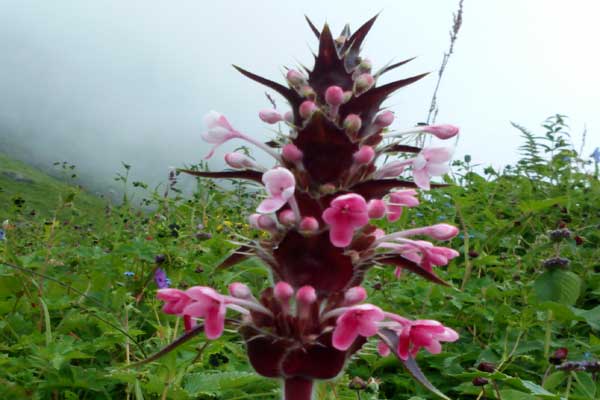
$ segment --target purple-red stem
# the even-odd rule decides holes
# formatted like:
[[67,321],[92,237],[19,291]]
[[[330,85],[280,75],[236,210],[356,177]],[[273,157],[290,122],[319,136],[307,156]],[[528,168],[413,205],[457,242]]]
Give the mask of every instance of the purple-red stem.
[[284,400],[312,400],[313,380],[296,377],[292,378],[288,378],[284,380]]

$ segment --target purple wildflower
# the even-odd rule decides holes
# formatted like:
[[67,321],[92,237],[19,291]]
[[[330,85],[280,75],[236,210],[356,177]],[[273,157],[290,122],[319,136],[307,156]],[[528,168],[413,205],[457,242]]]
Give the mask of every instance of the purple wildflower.
[[170,279],[167,276],[165,271],[161,268],[157,268],[155,271],[154,277],[156,284],[159,289],[164,289],[169,287],[171,282],[170,283]]

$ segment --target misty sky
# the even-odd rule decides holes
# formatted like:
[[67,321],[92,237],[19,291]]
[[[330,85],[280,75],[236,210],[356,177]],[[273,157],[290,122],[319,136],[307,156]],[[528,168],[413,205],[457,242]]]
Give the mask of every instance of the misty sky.
[[[354,28],[381,10],[382,14],[365,43],[363,54],[373,59],[375,70],[387,62],[417,56],[417,60],[387,75],[383,81],[398,79],[427,71],[436,71],[448,44],[448,32],[458,0],[390,1],[209,1],[54,1],[0,0],[0,137],[13,139],[41,164],[59,160],[72,161],[86,175],[94,174],[108,183],[123,161],[133,164],[135,177],[155,182],[166,177],[167,167],[200,161],[208,147],[200,141],[203,114],[212,109],[225,113],[237,129],[267,139],[270,128],[257,119],[258,110],[269,106],[262,87],[246,79],[230,67],[234,63],[283,83],[282,65],[311,64],[311,49],[316,49],[316,40],[306,25],[303,15],[308,14],[319,27],[327,20],[337,33],[347,21]],[[465,0],[464,24],[440,90],[438,122],[455,123],[463,128],[456,155],[471,154],[473,161],[499,166],[516,160],[520,134],[509,125],[510,120],[534,129],[547,117],[558,112],[569,116],[575,143],[579,149],[584,123],[588,130],[585,156],[600,144],[600,57],[598,53],[600,2],[593,0]],[[425,120],[435,81],[435,74],[404,89],[386,103],[398,116],[393,128],[408,127]],[[217,168],[224,151],[220,152],[211,165]]]

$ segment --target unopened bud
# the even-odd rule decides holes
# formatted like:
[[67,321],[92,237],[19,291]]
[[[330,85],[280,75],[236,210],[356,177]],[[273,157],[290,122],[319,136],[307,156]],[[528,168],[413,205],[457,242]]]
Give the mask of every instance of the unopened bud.
[[293,69],[289,69],[286,75],[287,80],[290,84],[291,85],[295,87],[299,86],[305,83],[306,79],[304,75],[298,71]]
[[341,87],[337,86],[331,86],[326,90],[325,95],[325,100],[329,106],[338,106],[342,104],[343,104],[344,97],[344,93]]
[[371,60],[367,58],[363,58],[360,63],[358,67],[359,71],[365,73],[370,73],[372,69],[372,64]]
[[373,159],[375,155],[375,153],[374,149],[370,146],[364,145],[365,146],[361,146],[359,150],[353,154],[354,161],[358,164],[366,164],[370,163]]
[[373,199],[368,202],[367,207],[368,215],[370,219],[377,219],[382,218],[385,216],[386,212],[386,205],[384,201],[379,199]]
[[302,160],[303,156],[303,154],[301,150],[295,145],[291,143],[290,143],[283,146],[282,151],[282,155],[284,159],[292,163],[295,163]]
[[275,285],[274,292],[274,296],[283,303],[287,303],[293,295],[294,291],[291,285],[286,282],[282,281],[280,281]]
[[344,120],[343,126],[347,134],[354,136],[358,133],[362,125],[362,121],[360,117],[358,115],[354,114],[348,114]]
[[375,125],[381,128],[387,127],[393,123],[395,117],[393,112],[389,111],[384,111],[376,116],[373,122]]
[[251,214],[248,218],[249,224],[256,229],[260,229],[268,231],[273,231],[277,229],[277,224],[275,220],[271,216],[260,214]]
[[354,82],[354,86],[353,90],[355,95],[358,96],[364,93],[370,89],[374,85],[375,81],[374,77],[368,73],[364,73],[359,75]]
[[481,377],[476,377],[472,380],[472,384],[475,386],[484,386],[489,383],[489,380],[487,378]]
[[344,93],[343,104],[347,103],[352,98],[353,94],[353,92],[351,91],[345,91]]
[[335,193],[337,189],[335,185],[331,183],[328,183],[324,184],[319,187],[319,192],[323,194],[331,194]]
[[319,224],[317,220],[313,217],[303,217],[299,225],[299,229],[300,231],[309,233],[316,232],[319,228]]
[[570,263],[569,259],[560,257],[555,257],[543,261],[542,266],[547,269],[551,270],[559,268],[566,269]]
[[437,225],[430,226],[427,230],[427,234],[433,238],[437,240],[448,240],[454,237],[459,233],[459,229],[457,227],[447,224],[435,224]]
[[491,373],[495,372],[495,364],[490,362],[484,362],[486,361],[482,362],[477,366],[477,369],[480,371]]
[[344,297],[346,305],[354,305],[363,302],[367,297],[367,293],[365,289],[360,286],[356,286],[347,290]]
[[300,88],[299,93],[302,97],[308,98],[310,100],[315,100],[316,98],[316,93],[312,87],[308,85],[305,85]]
[[554,230],[549,232],[549,236],[552,241],[555,242],[560,242],[561,240],[570,238],[571,234],[570,230],[566,228],[562,228],[564,229],[560,229]]
[[423,131],[427,132],[432,134],[438,138],[443,140],[451,138],[455,136],[459,133],[459,127],[453,125],[447,124],[437,125],[427,126],[423,127]]
[[257,167],[257,165],[255,161],[251,159],[247,156],[241,153],[235,152],[225,154],[224,158],[226,163],[232,168],[237,169],[251,169]]
[[311,286],[307,285],[302,287],[297,291],[296,298],[298,302],[307,305],[314,303],[317,299],[316,292],[314,288]]
[[549,362],[554,365],[560,365],[567,358],[568,354],[568,349],[564,347],[563,347],[556,350],[550,358],[549,356]]
[[294,118],[293,113],[292,111],[287,111],[284,115],[283,117],[285,121],[291,124],[295,123],[294,122]]
[[281,115],[276,111],[271,109],[267,109],[265,110],[261,110],[259,113],[259,117],[262,121],[267,123],[270,124],[274,124],[282,120],[283,119]]
[[294,213],[291,209],[287,209],[282,211],[279,213],[279,220],[281,224],[288,226],[295,224],[296,220],[296,217]]
[[315,103],[309,100],[302,102],[299,108],[299,112],[300,116],[304,119],[306,119],[310,118],[315,111],[316,111],[317,107]]
[[357,376],[355,376],[350,382],[348,385],[349,389],[358,391],[366,389],[367,385],[367,383],[361,378]]
[[252,297],[252,294],[249,288],[244,284],[239,282],[235,282],[231,284],[230,284],[228,288],[231,296],[237,298],[244,299],[248,299]]

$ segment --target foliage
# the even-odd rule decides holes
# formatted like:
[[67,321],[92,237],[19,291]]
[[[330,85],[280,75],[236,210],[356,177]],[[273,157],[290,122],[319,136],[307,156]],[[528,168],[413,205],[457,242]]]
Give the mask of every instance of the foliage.
[[[5,226],[6,240],[0,242],[0,398],[67,399],[157,398],[180,399],[279,399],[277,384],[254,374],[247,363],[241,339],[232,331],[209,343],[201,335],[155,362],[134,365],[181,335],[182,327],[175,319],[160,313],[161,304],[155,298],[154,270],[164,268],[175,287],[198,284],[222,288],[241,277],[256,293],[268,285],[267,270],[253,258],[225,271],[214,269],[233,247],[238,235],[255,236],[242,219],[242,211],[257,201],[251,188],[236,184],[226,192],[200,177],[196,192],[188,198],[178,192],[175,180],[137,200],[130,196],[119,206],[94,199],[68,185],[48,187],[46,197],[34,191],[33,184],[8,185],[3,182],[1,219],[10,219]],[[455,399],[596,399],[600,392],[594,373],[561,370],[547,361],[557,348],[567,347],[569,361],[594,361],[600,352],[600,235],[600,183],[570,143],[564,116],[554,116],[545,122],[541,137],[519,127],[526,139],[522,161],[498,171],[487,166],[482,174],[468,160],[455,162],[454,175],[446,180],[454,186],[428,193],[432,200],[417,209],[406,209],[397,227],[417,218],[424,225],[443,221],[460,225],[462,233],[450,245],[462,252],[440,275],[454,287],[433,286],[407,272],[397,281],[390,269],[373,268],[370,272],[370,300],[391,310],[419,310],[420,315],[446,322],[462,335],[458,342],[445,345],[443,354],[434,356],[421,352],[418,362],[433,384]],[[353,358],[345,375],[320,385],[319,397],[325,399],[427,399],[429,395],[414,384],[397,360],[379,357],[371,341]],[[24,175],[29,173],[7,159],[0,168]],[[130,187],[144,188],[143,183],[127,183],[127,168],[118,178]],[[482,361],[495,364],[489,373],[476,368]],[[474,378],[487,378],[485,386],[473,386]],[[25,201],[19,206],[9,200],[20,196]]]

